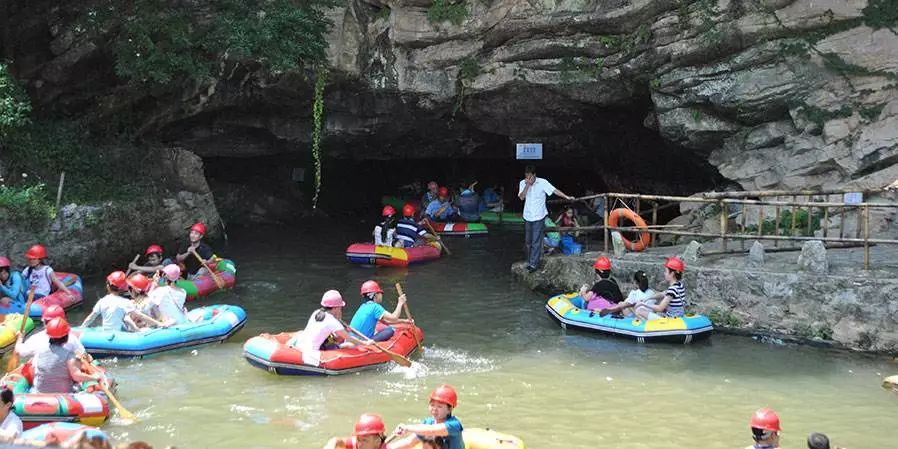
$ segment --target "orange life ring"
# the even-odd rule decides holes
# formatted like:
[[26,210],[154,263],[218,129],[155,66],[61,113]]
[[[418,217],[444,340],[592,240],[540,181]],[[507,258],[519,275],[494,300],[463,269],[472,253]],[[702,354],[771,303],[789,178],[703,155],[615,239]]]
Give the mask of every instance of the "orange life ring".
[[[612,227],[618,227],[620,218],[626,219],[634,223],[636,227],[640,228],[647,229],[647,224],[639,215],[627,208],[619,208],[611,211],[609,215],[608,225]],[[623,241],[626,248],[632,251],[640,252],[647,248],[651,241],[651,235],[647,232],[640,232],[638,241],[630,241],[622,236]]]

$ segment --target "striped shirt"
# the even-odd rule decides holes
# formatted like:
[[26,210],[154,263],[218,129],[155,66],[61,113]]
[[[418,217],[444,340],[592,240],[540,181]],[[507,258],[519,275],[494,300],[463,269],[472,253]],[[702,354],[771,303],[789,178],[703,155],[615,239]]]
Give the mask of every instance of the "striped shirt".
[[686,295],[686,291],[682,281],[677,281],[669,286],[665,293],[666,296],[670,296],[671,298],[666,311],[666,316],[671,317],[679,317],[685,315]]
[[423,237],[426,233],[426,230],[419,226],[413,219],[404,218],[399,220],[396,226],[396,233],[395,237],[402,241],[405,247],[409,247],[414,246],[416,240],[419,236]]

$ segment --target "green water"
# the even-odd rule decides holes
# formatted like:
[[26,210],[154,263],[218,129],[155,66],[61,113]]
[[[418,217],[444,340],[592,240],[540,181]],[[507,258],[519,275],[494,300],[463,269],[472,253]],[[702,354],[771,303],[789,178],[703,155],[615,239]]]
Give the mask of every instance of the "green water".
[[[117,438],[142,439],[160,447],[171,443],[181,448],[319,448],[333,435],[348,435],[357,416],[369,410],[383,414],[389,426],[427,416],[427,393],[446,381],[458,387],[461,400],[456,412],[466,427],[488,427],[521,437],[530,448],[742,448],[750,443],[749,415],[760,406],[771,406],[781,414],[784,448],[803,448],[807,432],[826,432],[836,444],[851,448],[898,448],[898,396],[879,387],[883,376],[898,373],[898,366],[885,359],[808,348],[761,343],[749,338],[714,335],[709,342],[693,345],[648,345],[560,329],[544,311],[545,296],[521,288],[509,275],[509,264],[521,255],[521,234],[494,231],[487,237],[445,239],[454,255],[430,264],[398,270],[353,266],[344,261],[343,251],[348,243],[366,238],[368,230],[257,228],[231,232],[229,245],[217,252],[236,261],[238,288],[192,304],[231,303],[243,306],[250,315],[246,327],[226,343],[142,360],[113,360],[110,369],[119,381],[119,398],[141,421],[125,426],[115,418],[104,428]],[[409,368],[392,368],[328,378],[280,377],[250,366],[242,357],[242,342],[258,333],[294,330],[304,324],[325,289],[338,288],[349,302],[348,315],[355,311],[358,286],[370,277],[385,286],[402,281],[414,316],[425,333],[426,352]],[[88,279],[89,305],[99,296],[97,279]],[[395,294],[388,288],[386,305],[395,305]]]

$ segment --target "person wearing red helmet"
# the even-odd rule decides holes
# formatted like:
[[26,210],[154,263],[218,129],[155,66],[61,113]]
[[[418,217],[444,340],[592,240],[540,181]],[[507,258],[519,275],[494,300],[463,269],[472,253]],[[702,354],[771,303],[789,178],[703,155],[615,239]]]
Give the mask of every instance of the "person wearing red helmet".
[[206,274],[206,271],[195,255],[190,253],[195,252],[209,267],[214,266],[214,250],[202,240],[207,230],[204,223],[198,222],[191,226],[188,235],[188,243],[176,256],[177,262],[184,265],[187,279],[193,279],[201,275]]
[[745,449],[780,449],[779,438],[779,432],[781,432],[779,417],[774,411],[768,408],[763,408],[756,411],[752,416],[750,423],[752,433],[752,437],[755,443]]
[[664,264],[664,279],[668,284],[668,288],[663,292],[656,293],[652,298],[661,301],[657,304],[648,307],[654,312],[649,314],[649,319],[654,319],[666,317],[680,317],[685,314],[686,300],[686,290],[682,280],[685,269],[685,263],[679,258],[674,256],[668,258]]
[[146,249],[145,254],[146,259],[144,265],[139,265],[135,263],[130,263],[128,268],[132,271],[144,273],[150,275],[156,274],[158,272],[166,265],[170,264],[171,260],[163,257],[164,250],[160,245],[152,244]]
[[395,208],[391,205],[387,205],[383,207],[382,212],[383,221],[374,227],[373,234],[375,245],[384,246],[393,246],[394,242],[394,236],[398,220]]
[[427,232],[425,228],[421,226],[414,218],[416,211],[414,205],[410,203],[406,203],[403,207],[402,212],[403,217],[397,223],[395,237],[405,248],[417,246],[419,239],[435,240],[435,237]]
[[156,288],[149,293],[144,304],[146,308],[144,311],[161,322],[162,327],[168,327],[189,322],[185,305],[187,294],[185,290],[177,286],[176,282],[180,277],[181,270],[177,265],[169,264],[162,268],[163,278],[164,285]]
[[460,421],[452,414],[457,405],[457,394],[454,388],[447,383],[436,388],[430,395],[429,410],[431,416],[423,420],[421,424],[400,424],[396,429],[396,434],[403,435],[409,433],[413,434],[399,442],[396,446],[400,449],[410,448],[422,441],[434,441],[440,449],[464,449],[465,445],[462,436],[463,427]]
[[46,331],[49,338],[49,345],[37,352],[32,360],[34,379],[32,393],[71,393],[76,381],[77,383],[100,379],[100,373],[89,374],[82,372],[80,364],[75,354],[67,345],[70,333],[69,325],[64,318],[58,317],[49,321],[46,327]]
[[50,266],[45,264],[47,253],[44,245],[36,244],[31,247],[26,251],[25,255],[29,265],[23,270],[22,275],[27,283],[26,290],[34,286],[35,290],[34,298],[36,299],[44,297],[50,294],[54,287],[58,290],[65,292],[68,296],[73,297],[72,293],[69,290],[56,276],[54,270]]
[[569,200],[574,198],[555,188],[548,180],[536,177],[536,168],[529,164],[524,171],[524,179],[519,182],[519,199],[524,201],[523,217],[525,222],[525,244],[528,249],[528,263],[527,268],[528,272],[533,272],[538,269],[542,255],[542,248],[545,226],[545,219],[548,215],[546,204],[547,197],[554,194]]
[[448,188],[444,187],[440,187],[438,191],[438,198],[434,199],[426,206],[425,213],[426,217],[432,220],[439,221],[448,221],[458,214],[457,209],[453,206],[449,196]]
[[140,328],[131,316],[134,315],[148,322],[157,322],[152,318],[137,310],[135,304],[127,298],[120,295],[125,290],[130,290],[135,298],[139,298],[143,289],[148,288],[149,280],[142,274],[136,274],[127,279],[124,272],[116,271],[108,275],[106,279],[106,286],[107,294],[98,300],[91,312],[84,320],[80,326],[89,327],[98,316],[102,317],[102,326],[104,331],[127,331],[131,330],[138,331]]
[[394,449],[396,446],[392,444],[386,444],[386,427],[382,419],[379,415],[371,413],[366,413],[361,415],[355,424],[352,437],[341,438],[335,437],[330,439],[323,449]]
[[[318,366],[320,362],[321,350],[327,350],[356,345],[364,345],[372,343],[371,340],[363,341],[349,335],[341,322],[343,308],[345,304],[340,293],[335,290],[328,290],[323,295],[320,302],[321,307],[313,312],[303,330],[295,333],[287,343],[288,346],[299,349],[302,353],[303,363],[313,366]],[[335,342],[344,341],[340,344]]]
[[[23,342],[23,335],[18,331],[16,335],[17,338],[14,350],[21,358],[28,358],[34,356],[36,353],[49,345],[49,337],[47,333],[47,327],[50,321],[56,318],[66,319],[66,315],[64,310],[61,306],[53,304],[43,309],[41,319],[45,329],[33,334]],[[76,355],[80,355],[86,352],[84,347],[77,335],[71,333],[66,344],[67,348]]]
[[11,312],[10,308],[14,303],[17,310],[20,303],[23,311],[26,298],[27,289],[22,274],[18,271],[12,269],[11,262],[6,256],[0,256],[0,313],[6,314]]
[[594,264],[594,270],[599,279],[591,288],[595,295],[606,299],[609,303],[616,304],[620,303],[624,299],[617,280],[611,276],[612,268],[611,262],[609,258],[605,256],[599,256]]
[[[399,295],[396,307],[392,313],[386,311],[382,305],[383,299],[383,291],[377,282],[373,280],[368,280],[362,284],[360,291],[362,303],[350,322],[350,326],[374,341],[385,341],[392,337],[396,330],[388,324],[405,323],[410,321],[399,318],[403,307],[406,302],[405,294]],[[388,325],[376,333],[376,326],[379,321]]]

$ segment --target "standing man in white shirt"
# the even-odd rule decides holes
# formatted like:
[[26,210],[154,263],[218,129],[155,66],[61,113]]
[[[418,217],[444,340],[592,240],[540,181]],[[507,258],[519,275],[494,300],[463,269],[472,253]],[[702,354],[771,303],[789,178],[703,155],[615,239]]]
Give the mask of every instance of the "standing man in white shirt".
[[525,222],[525,241],[528,251],[528,262],[527,269],[529,273],[538,269],[542,253],[542,243],[545,227],[545,219],[548,215],[546,204],[547,197],[554,194],[570,201],[574,198],[557,189],[547,180],[536,176],[535,166],[529,165],[525,167],[524,178],[519,184],[519,198],[524,201],[523,218]]

